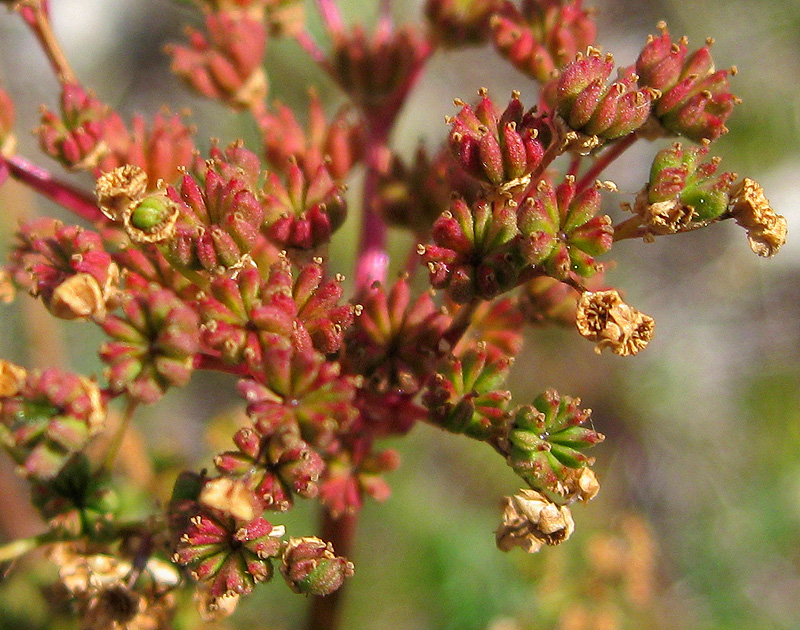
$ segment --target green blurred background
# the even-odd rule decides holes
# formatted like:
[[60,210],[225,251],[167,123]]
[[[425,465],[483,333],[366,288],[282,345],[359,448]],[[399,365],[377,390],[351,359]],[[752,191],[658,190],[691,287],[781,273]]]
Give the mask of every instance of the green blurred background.
[[[729,123],[731,132],[714,145],[724,168],[761,181],[775,208],[789,220],[789,242],[774,260],[760,260],[749,251],[744,232],[726,224],[648,244],[627,241],[615,247],[610,283],[624,290],[628,302],[657,319],[656,337],[644,353],[634,358],[598,355],[572,331],[532,330],[511,378],[516,401],[525,402],[548,386],[582,399],[608,440],[595,450],[602,491],[588,507],[575,507],[577,532],[568,543],[533,556],[496,551],[493,538],[500,497],[518,488],[514,475],[484,446],[421,425],[394,445],[403,453],[403,466],[389,477],[394,493],[386,504],[369,503],[363,511],[355,553],[356,575],[348,588],[344,628],[391,630],[564,630],[638,628],[763,630],[800,628],[800,334],[798,302],[800,247],[793,242],[800,195],[800,4],[795,0],[665,0],[648,2],[597,0],[598,40],[622,64],[632,63],[658,19],[666,19],[673,35],[687,34],[693,48],[712,35],[718,67],[738,66],[732,90],[744,100]],[[191,107],[202,149],[210,137],[255,139],[252,122],[187,94],[169,73],[163,43],[181,38],[182,23],[198,23],[198,14],[165,0],[52,0],[55,26],[81,80],[124,114],[154,114],[165,102],[174,110]],[[526,104],[535,101],[535,86],[486,49],[437,53],[395,129],[394,146],[409,156],[422,138],[434,145],[446,136],[445,115],[454,113],[453,97],[469,100],[482,85],[498,96],[519,89]],[[231,378],[198,375],[187,390],[173,393],[140,417],[140,428],[162,461],[185,459],[198,469],[211,461],[189,456],[208,441],[204,426],[234,403]],[[29,366],[62,360],[90,374],[102,369],[92,351],[102,338],[91,326],[75,323],[52,329],[41,305],[25,297],[0,309],[0,356]],[[57,85],[17,17],[0,8],[0,81],[17,100],[20,154],[55,170],[26,132],[37,124],[39,103],[57,104]],[[331,110],[341,97],[293,42],[272,42],[266,60],[272,96],[305,111],[307,85],[315,84]],[[226,627],[289,629],[301,627],[307,602],[277,583],[258,589]],[[0,582],[0,630],[57,627],[35,603],[45,596],[27,565]],[[608,173],[628,201],[643,184],[655,146],[645,144],[629,152]],[[5,248],[18,215],[55,209],[10,183],[0,190],[2,241]],[[2,539],[36,532],[38,526],[24,506],[5,502]],[[334,242],[332,269],[351,270],[353,220]],[[313,506],[302,505],[286,517],[287,529],[297,535],[314,532],[316,517]],[[349,21],[373,21],[373,1],[344,0],[341,4]],[[396,1],[398,21],[419,20],[420,1]],[[310,9],[311,31],[322,41],[319,20]],[[9,484],[10,464],[2,458],[2,483]],[[79,176],[73,180],[89,189],[90,179]]]

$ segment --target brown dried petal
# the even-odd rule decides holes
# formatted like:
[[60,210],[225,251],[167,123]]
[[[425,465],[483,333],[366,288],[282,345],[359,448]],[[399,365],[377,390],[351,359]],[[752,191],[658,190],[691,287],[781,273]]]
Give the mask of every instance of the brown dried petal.
[[579,333],[586,338],[597,343],[596,352],[600,353],[604,348],[610,348],[613,353],[623,356],[636,354],[645,347],[652,337],[655,320],[623,302],[616,290],[594,292],[586,291],[579,298],[577,307],[576,322]]
[[209,589],[199,587],[195,589],[194,598],[199,615],[204,622],[211,622],[221,620],[233,614],[239,602],[240,595],[234,592],[226,593],[220,596],[214,596]]
[[221,477],[206,482],[199,496],[200,503],[230,515],[242,521],[251,521],[260,515],[261,511],[258,505],[258,500],[243,480]]
[[148,179],[144,170],[138,166],[126,164],[100,176],[97,180],[95,190],[98,200],[98,206],[105,216],[114,221],[121,220],[125,211],[146,193]]
[[[107,312],[107,301],[115,292],[116,281],[109,282],[106,287],[101,287],[95,277],[87,273],[79,273],[67,279],[55,288],[49,301],[48,308],[57,317],[69,320],[83,318],[92,318],[103,321]],[[109,280],[118,280],[119,274],[117,266],[113,262],[109,270]]]
[[685,230],[691,222],[694,213],[693,208],[682,203],[678,198],[652,203],[648,199],[648,189],[644,188],[637,196],[633,210],[636,214],[640,215],[651,234],[672,234]]
[[756,182],[749,178],[745,178],[732,189],[730,211],[737,223],[747,230],[750,246],[754,253],[763,257],[773,257],[786,240],[787,226],[786,219],[782,216],[775,213],[765,195],[762,187]]
[[591,468],[587,467],[581,468],[570,468],[566,469],[566,476],[564,480],[559,483],[563,486],[559,489],[559,493],[566,497],[568,501],[579,500],[585,503],[589,501],[596,496],[600,489],[600,485],[594,472]]
[[5,360],[0,360],[0,398],[3,398],[16,396],[25,381],[28,372],[22,367]]
[[557,505],[538,492],[528,489],[522,489],[519,493],[511,497],[505,497],[503,520],[496,534],[497,546],[503,551],[508,551],[514,547],[520,547],[530,554],[539,551],[543,545],[557,545],[568,539],[574,530],[574,522],[568,507]]

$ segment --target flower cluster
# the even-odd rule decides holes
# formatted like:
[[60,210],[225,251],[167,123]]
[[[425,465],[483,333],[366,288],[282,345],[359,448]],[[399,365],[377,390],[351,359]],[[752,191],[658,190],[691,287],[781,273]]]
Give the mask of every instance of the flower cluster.
[[[529,325],[567,324],[601,350],[628,357],[645,349],[654,334],[654,320],[622,300],[603,273],[615,242],[683,233],[731,219],[745,229],[754,253],[771,258],[785,242],[787,226],[756,181],[721,172],[711,150],[737,102],[728,85],[735,70],[715,70],[708,45],[690,53],[685,38],[674,41],[662,24],[632,64],[615,68],[614,57],[597,49],[594,14],[578,0],[425,0],[426,24],[395,25],[383,1],[375,28],[346,24],[335,0],[316,2],[329,50],[314,41],[299,0],[184,0],[201,12],[202,30],[187,28],[188,43],[167,46],[174,73],[199,94],[237,111],[255,135],[255,150],[239,140],[197,152],[187,114],[162,113],[128,122],[78,80],[50,27],[47,1],[8,2],[43,46],[61,87],[58,109],[43,108],[37,135],[42,151],[65,168],[94,179],[94,196],[15,155],[14,105],[0,89],[0,185],[11,176],[76,214],[76,223],[45,218],[22,220],[0,278],[2,297],[12,285],[32,293],[56,317],[96,325],[105,337],[97,350],[103,373],[93,378],[55,367],[33,370],[0,360],[0,442],[31,486],[32,500],[49,529],[33,539],[0,548],[0,562],[47,544],[64,592],[86,628],[168,630],[183,614],[179,590],[192,588],[202,619],[213,622],[232,613],[240,599],[279,574],[294,593],[330,596],[355,574],[349,556],[355,520],[367,500],[385,501],[392,492],[386,474],[400,467],[400,455],[383,440],[401,438],[420,422],[486,444],[525,486],[504,500],[497,547],[535,552],[568,539],[576,526],[570,506],[593,499],[600,487],[587,450],[605,440],[577,399],[549,389],[524,405],[506,388]],[[526,77],[505,105],[497,105],[483,88],[474,104],[458,100],[444,141],[435,147],[425,140],[411,157],[393,150],[395,123],[434,50],[489,43]],[[136,411],[187,384],[197,371],[222,372],[241,412],[237,423],[212,422],[207,428],[213,450],[155,458],[138,447]],[[307,117],[278,102],[267,103],[270,37],[292,37],[347,101],[334,111],[311,89]],[[684,137],[684,141],[656,151],[647,182],[631,204],[620,204],[616,185],[598,179],[638,138]],[[286,513],[304,501],[316,501],[323,515],[323,537],[287,534]],[[348,208],[360,215],[352,283],[337,271]],[[310,627],[331,628],[338,600],[313,598]],[[404,244],[388,226],[411,233],[403,264],[388,260]],[[144,482],[124,486],[122,473],[138,466]],[[173,484],[170,502],[143,495]],[[539,360],[556,361],[562,353],[544,344]],[[538,89],[535,108],[521,103],[529,88]],[[154,423],[158,431],[176,432],[172,418]],[[615,225],[613,206],[631,211]]]

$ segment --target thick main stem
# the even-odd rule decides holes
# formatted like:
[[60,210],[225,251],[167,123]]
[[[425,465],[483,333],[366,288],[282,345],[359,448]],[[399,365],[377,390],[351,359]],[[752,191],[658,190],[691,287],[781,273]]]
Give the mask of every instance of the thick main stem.
[[[321,528],[321,536],[324,541],[332,543],[335,553],[339,556],[351,558],[357,522],[357,514],[345,514],[337,518],[333,517],[327,509],[323,509]],[[343,586],[328,596],[313,596],[310,613],[307,624],[307,630],[336,630],[339,626],[341,615],[341,603],[345,586]]]
[[380,174],[379,166],[380,152],[385,149],[387,130],[379,129],[372,129],[368,139],[366,161],[367,167],[364,184],[361,230],[355,276],[357,295],[376,282],[385,282],[389,261],[386,249],[386,227],[378,206],[378,189]]

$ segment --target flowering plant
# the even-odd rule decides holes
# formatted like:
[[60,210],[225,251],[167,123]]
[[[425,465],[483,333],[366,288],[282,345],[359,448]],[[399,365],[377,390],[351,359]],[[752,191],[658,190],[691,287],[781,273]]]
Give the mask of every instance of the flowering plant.
[[[41,535],[0,546],[0,561],[45,546],[73,608],[85,628],[171,628],[190,590],[205,622],[233,615],[239,601],[278,573],[293,592],[313,595],[308,628],[335,628],[343,583],[355,574],[350,556],[355,522],[366,500],[386,501],[391,490],[383,475],[399,467],[399,455],[381,441],[405,435],[419,422],[487,444],[519,478],[524,488],[505,498],[495,537],[499,549],[532,552],[567,541],[575,528],[571,506],[591,500],[600,488],[589,449],[605,440],[578,399],[549,389],[529,401],[516,401],[505,386],[528,324],[570,325],[599,351],[630,357],[644,350],[654,333],[654,320],[627,303],[603,277],[610,249],[625,239],[652,240],[733,219],[746,230],[751,249],[762,258],[774,256],[786,239],[786,220],[772,210],[759,183],[719,169],[720,159],[708,156],[738,101],[728,86],[735,69],[715,70],[709,43],[695,51],[660,24],[631,65],[621,66],[597,48],[594,16],[579,0],[427,0],[424,23],[397,27],[385,1],[374,32],[345,24],[334,0],[316,0],[330,45],[326,51],[311,36],[298,0],[187,0],[204,19],[204,30],[187,30],[188,41],[167,46],[174,72],[195,92],[248,116],[259,130],[259,146],[213,144],[205,156],[195,147],[195,131],[182,116],[166,113],[127,122],[78,80],[52,32],[47,0],[5,0],[43,46],[62,88],[58,110],[44,108],[37,134],[42,150],[71,171],[89,172],[96,183],[90,192],[62,181],[16,154],[13,99],[0,89],[0,181],[15,178],[72,212],[80,226],[42,217],[21,222],[1,278],[4,296],[27,290],[56,318],[91,322],[106,336],[97,353],[105,366],[102,377],[81,376],[59,365],[40,370],[0,361],[0,441],[31,487],[33,502],[48,526]],[[125,434],[135,429],[137,409],[157,402],[202,370],[232,375],[247,417],[202,471],[169,469],[172,491],[143,518],[131,518],[118,500],[122,482],[112,474]],[[480,88],[476,102],[456,101],[446,142],[406,160],[392,150],[390,134],[426,63],[438,49],[489,44],[538,88],[538,103],[526,105],[516,90],[505,105]],[[288,106],[268,103],[269,82],[263,62],[269,38],[294,38],[339,87],[349,103],[330,118],[312,93],[306,126]],[[648,182],[625,204],[613,183],[597,178],[634,143],[674,138],[654,156]],[[359,240],[351,284],[328,262],[350,207],[359,209]],[[305,499],[319,502],[323,518],[322,537],[286,530],[283,514]],[[415,240],[400,276],[389,275],[389,225],[409,231]],[[346,188],[358,169],[364,172],[360,196]],[[614,201],[626,213],[615,219],[603,210]]]

